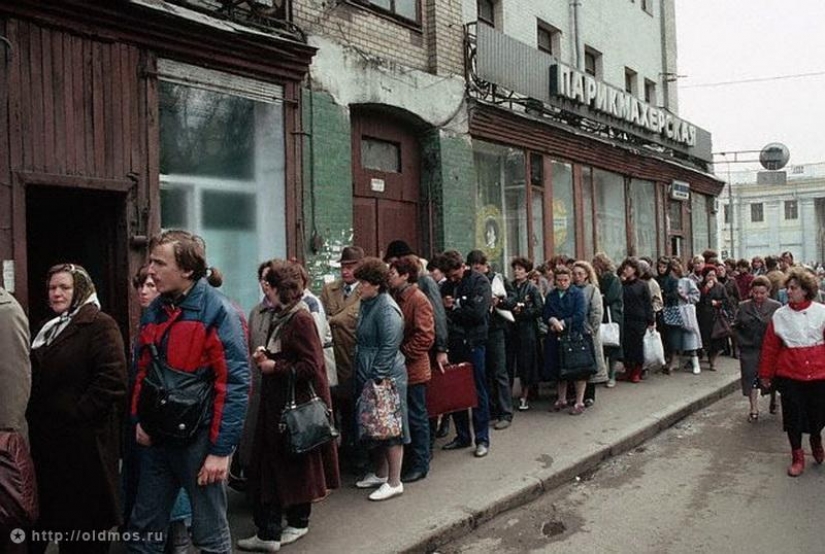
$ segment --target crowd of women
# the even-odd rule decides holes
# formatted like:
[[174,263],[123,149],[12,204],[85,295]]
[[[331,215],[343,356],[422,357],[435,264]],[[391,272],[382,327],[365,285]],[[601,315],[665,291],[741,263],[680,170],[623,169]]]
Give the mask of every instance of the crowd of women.
[[[530,410],[542,382],[555,382],[556,397],[549,410],[581,415],[595,403],[596,384],[612,388],[618,379],[638,384],[650,370],[668,375],[682,368],[696,375],[717,368],[717,357],[724,352],[740,359],[742,392],[749,400],[748,420],[757,423],[759,394],[772,394],[770,410],[775,411],[775,391],[780,392],[783,424],[792,448],[792,477],[805,470],[802,434],[809,434],[812,456],[818,464],[825,460],[821,434],[825,421],[825,308],[821,304],[820,282],[815,273],[784,257],[721,262],[711,250],[684,266],[679,258],[625,259],[618,266],[602,252],[589,261],[558,256],[538,268],[524,256],[511,260],[512,281],[491,271],[484,276],[494,282],[488,317],[500,316],[505,322],[506,372],[520,411]],[[338,413],[338,426],[368,454],[372,469],[356,483],[359,488],[374,488],[368,499],[380,502],[403,493],[403,483],[426,478],[435,435],[446,433],[427,418],[425,395],[431,373],[444,365],[436,332],[444,312],[440,296],[428,288],[446,281],[438,256],[428,264],[406,252],[386,260],[366,258],[352,246],[341,257],[343,281],[324,291],[322,302],[308,289],[309,277],[301,264],[280,260],[263,261],[257,273],[264,299],[249,314],[248,341],[252,388],[245,434],[236,455],[253,508],[257,534],[236,543],[242,550],[275,551],[307,534],[312,504],[340,485],[338,443],[333,440],[298,456],[286,448],[281,414],[292,400],[302,404],[316,397]],[[135,440],[135,427],[126,415],[126,404],[135,380],[118,325],[102,311],[90,274],[79,265],[69,263],[53,266],[46,275],[45,289],[54,317],[40,326],[30,346],[31,391],[24,421],[5,422],[10,427],[27,427],[38,484],[40,514],[37,529],[110,529],[129,520],[138,487],[143,448]],[[182,487],[169,520],[167,551],[186,551],[190,545],[187,524],[193,514],[190,500]],[[346,324],[353,328],[351,377],[342,372],[346,352],[331,352],[331,338]],[[145,267],[135,276],[134,286],[142,308],[158,301],[152,272]],[[650,365],[644,345],[657,328],[661,334],[664,364]],[[357,413],[338,408],[336,392],[344,386],[359,406]],[[365,409],[378,410],[395,401],[392,413],[365,413],[360,400],[366,391],[379,399]],[[328,310],[344,313],[356,288],[359,303],[346,321]],[[83,544],[77,552],[107,551],[107,541]],[[340,291],[341,310],[332,307],[330,294]],[[32,551],[45,551],[46,541],[32,543]],[[219,274],[214,271],[209,283],[219,285]],[[4,333],[13,319],[3,318]],[[374,422],[368,433],[360,424]],[[466,271],[483,261],[476,257]],[[68,542],[60,551],[74,551]]]

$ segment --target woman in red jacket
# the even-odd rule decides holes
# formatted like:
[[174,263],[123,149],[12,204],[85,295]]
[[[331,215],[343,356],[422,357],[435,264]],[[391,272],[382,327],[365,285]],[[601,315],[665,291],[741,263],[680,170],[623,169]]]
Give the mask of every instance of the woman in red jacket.
[[763,344],[759,369],[759,377],[763,387],[776,386],[782,396],[783,427],[787,433],[792,450],[792,463],[788,470],[789,476],[796,477],[804,471],[805,461],[802,446],[802,433],[809,433],[812,455],[818,464],[825,462],[825,451],[822,444],[821,432],[825,424],[825,306],[813,302],[818,290],[817,281],[813,273],[806,269],[795,267],[790,270],[786,282],[789,303],[775,312],[766,332]]

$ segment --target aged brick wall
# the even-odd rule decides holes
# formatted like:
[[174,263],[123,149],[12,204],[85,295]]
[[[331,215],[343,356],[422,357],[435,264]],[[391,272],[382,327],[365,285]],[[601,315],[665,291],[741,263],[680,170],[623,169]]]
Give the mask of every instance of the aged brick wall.
[[402,22],[388,16],[382,15],[373,10],[341,0],[298,0],[293,5],[293,21],[309,34],[325,36],[347,46],[357,49],[366,55],[371,55],[401,64],[407,67],[437,74],[463,74],[461,15],[461,3],[457,0],[421,0],[421,24]]

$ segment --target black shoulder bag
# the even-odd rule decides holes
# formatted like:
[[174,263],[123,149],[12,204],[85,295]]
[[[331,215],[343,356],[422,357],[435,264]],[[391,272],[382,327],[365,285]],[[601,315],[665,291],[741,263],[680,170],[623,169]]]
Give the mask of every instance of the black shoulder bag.
[[280,432],[285,435],[286,446],[289,452],[295,455],[305,454],[334,439],[339,435],[332,422],[332,412],[322,399],[318,397],[310,379],[308,383],[310,398],[306,403],[296,404],[295,389],[296,373],[292,368],[289,378],[289,401],[282,412],[279,427]]
[[[138,405],[138,413],[141,426],[154,442],[186,444],[193,440],[199,428],[209,419],[213,396],[213,386],[211,374],[207,368],[201,368],[194,372],[185,372],[171,367],[160,356],[156,346],[153,342],[147,346],[151,355],[151,360],[142,384]],[[161,340],[163,344],[170,324]]]

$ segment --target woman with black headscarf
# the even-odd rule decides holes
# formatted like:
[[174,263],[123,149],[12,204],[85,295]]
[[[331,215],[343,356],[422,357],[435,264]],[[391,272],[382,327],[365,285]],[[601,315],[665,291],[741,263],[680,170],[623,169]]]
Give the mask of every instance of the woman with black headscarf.
[[[101,312],[94,285],[87,271],[76,264],[59,264],[50,269],[47,276],[48,303],[56,316],[43,325],[32,343],[32,393],[27,412],[31,447],[38,485],[40,517],[35,530],[64,532],[60,552],[108,552],[109,542],[91,534],[108,530],[121,523],[118,471],[120,416],[124,411],[127,385],[125,350],[118,326],[111,317]],[[48,543],[41,542],[30,545],[33,552],[44,552]]]

